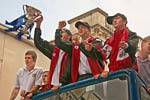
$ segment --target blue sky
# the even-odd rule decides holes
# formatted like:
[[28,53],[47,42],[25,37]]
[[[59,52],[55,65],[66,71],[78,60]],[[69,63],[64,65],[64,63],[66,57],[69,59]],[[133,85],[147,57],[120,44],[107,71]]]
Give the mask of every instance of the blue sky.
[[[5,20],[11,21],[18,17],[22,15],[23,13],[22,5],[27,4],[35,7],[41,10],[44,17],[44,19],[42,25],[42,37],[47,40],[51,40],[55,38],[54,37],[55,30],[57,27],[58,21],[62,20],[66,20],[66,21],[75,17],[88,11],[98,7],[105,11],[106,12],[110,15],[114,15],[114,14],[119,12],[124,14],[126,15],[128,19],[128,23],[127,26],[132,30],[136,32],[139,36],[144,37],[148,35],[150,35],[150,25],[149,27],[150,19],[150,12],[148,11],[150,8],[149,3],[150,5],[150,0],[3,0],[5,1],[1,1],[0,6],[1,7],[0,12],[0,23],[5,24]],[[34,33],[32,31],[32,38]],[[34,31],[34,30],[35,29],[31,30]]]

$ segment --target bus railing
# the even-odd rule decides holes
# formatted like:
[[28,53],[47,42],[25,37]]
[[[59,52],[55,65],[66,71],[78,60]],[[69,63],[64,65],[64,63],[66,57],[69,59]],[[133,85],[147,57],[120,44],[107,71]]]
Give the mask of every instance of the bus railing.
[[[65,92],[80,88],[84,87],[98,83],[106,82],[110,80],[112,80],[116,78],[120,78],[120,76],[123,80],[124,77],[127,77],[129,81],[128,80],[129,84],[128,82],[129,86],[129,93],[130,99],[128,100],[140,100],[139,97],[140,99],[139,95],[137,95],[139,91],[137,90],[139,85],[142,84],[144,88],[145,86],[146,88],[146,84],[143,81],[138,75],[135,70],[131,69],[122,69],[124,70],[120,70],[109,73],[108,77],[107,78],[99,77],[98,79],[94,79],[93,77],[79,81],[77,81],[77,82],[62,86],[56,91],[53,91],[49,90],[38,94],[32,97],[32,100],[41,100],[45,98],[51,97],[51,96],[59,94]],[[96,97],[96,94],[95,95]]]

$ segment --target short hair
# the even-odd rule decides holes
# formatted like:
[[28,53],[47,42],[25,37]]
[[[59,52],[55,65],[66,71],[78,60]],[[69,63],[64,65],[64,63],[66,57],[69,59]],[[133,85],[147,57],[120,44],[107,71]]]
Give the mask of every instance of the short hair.
[[149,42],[150,42],[150,36],[146,36],[148,37],[143,38],[142,43]]
[[37,56],[36,52],[32,50],[28,50],[25,54],[26,55],[32,55],[32,57],[36,62]]
[[46,73],[48,73],[50,72],[46,70],[42,72],[44,73],[42,74]]

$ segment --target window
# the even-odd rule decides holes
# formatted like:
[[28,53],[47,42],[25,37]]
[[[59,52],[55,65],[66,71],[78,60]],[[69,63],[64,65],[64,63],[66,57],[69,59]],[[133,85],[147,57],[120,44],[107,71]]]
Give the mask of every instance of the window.
[[141,100],[150,100],[150,95],[147,91],[146,88],[142,87],[140,87],[140,94]]
[[54,95],[46,99],[42,99],[45,100],[129,100],[128,91],[128,82],[127,77],[123,77],[125,76],[118,78],[104,82],[100,83],[97,83],[93,85],[90,85],[83,87],[75,89],[72,89],[68,91],[60,93],[58,92]]

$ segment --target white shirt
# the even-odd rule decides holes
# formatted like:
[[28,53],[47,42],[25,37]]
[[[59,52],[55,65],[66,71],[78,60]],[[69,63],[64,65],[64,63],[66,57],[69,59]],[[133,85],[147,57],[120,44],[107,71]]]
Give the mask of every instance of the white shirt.
[[42,81],[42,75],[43,71],[42,68],[37,67],[33,67],[35,68],[29,72],[26,68],[25,66],[24,68],[20,68],[17,73],[16,83],[15,86],[20,88],[22,90],[29,91],[33,85],[41,85]]
[[89,64],[87,58],[82,52],[81,50],[80,52],[80,56],[79,69],[79,74],[82,75],[82,74],[91,73],[90,65]]
[[59,57],[56,65],[53,73],[52,78],[51,85],[60,85],[59,81],[60,71],[62,61],[63,57],[63,55],[66,53],[62,50],[60,50],[59,55]]

